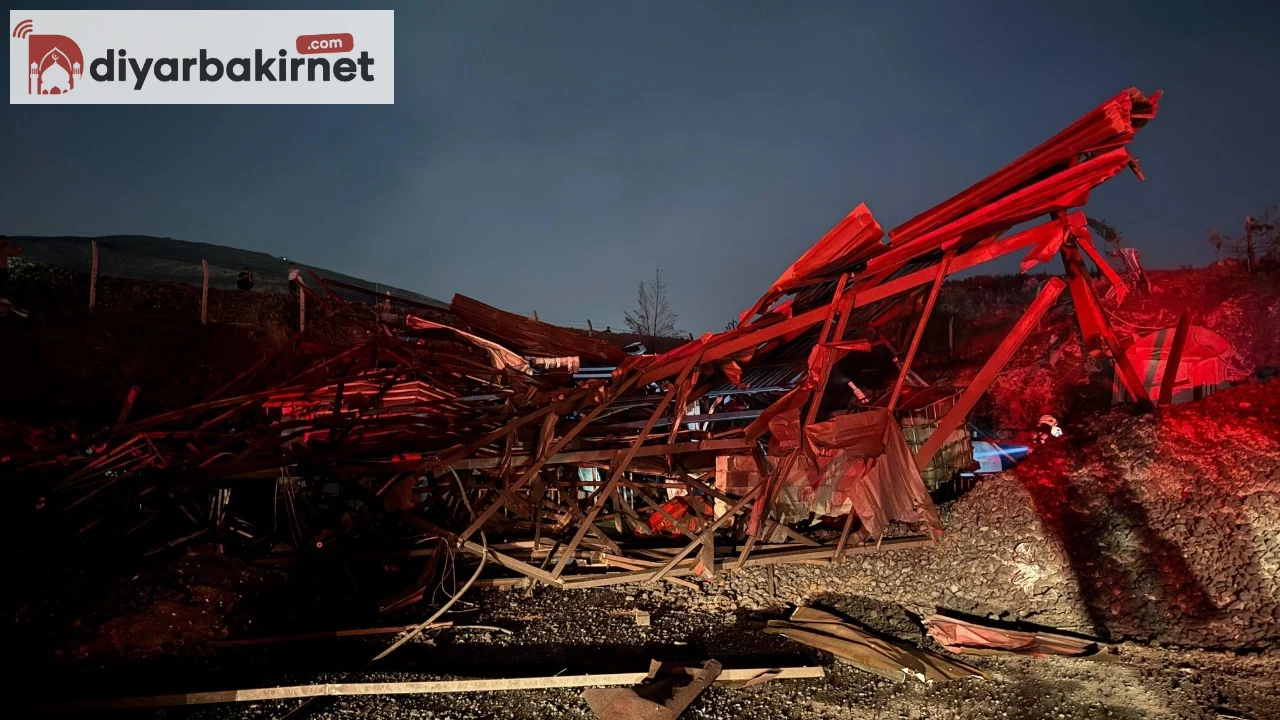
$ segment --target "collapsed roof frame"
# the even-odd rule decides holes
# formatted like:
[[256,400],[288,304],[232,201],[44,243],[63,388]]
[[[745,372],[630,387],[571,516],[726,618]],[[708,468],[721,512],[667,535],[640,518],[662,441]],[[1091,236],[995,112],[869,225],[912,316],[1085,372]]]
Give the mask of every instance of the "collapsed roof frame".
[[[468,555],[487,555],[503,567],[538,582],[572,588],[667,579],[774,563],[838,558],[846,554],[932,544],[934,534],[895,538],[851,532],[857,512],[850,512],[836,541],[817,541],[783,522],[774,508],[780,488],[806,464],[804,445],[830,430],[818,413],[835,362],[881,341],[875,329],[890,320],[911,320],[922,293],[924,302],[885,409],[894,410],[945,278],[1024,249],[1023,270],[1059,255],[1067,278],[1049,280],[914,458],[913,482],[1065,288],[1070,292],[1086,348],[1110,354],[1129,393],[1147,407],[1151,401],[1107,320],[1086,271],[1086,256],[1121,293],[1124,286],[1093,244],[1082,209],[1092,189],[1127,168],[1142,176],[1126,145],[1156,114],[1159,97],[1130,88],[1109,100],[1049,140],[982,181],[887,233],[861,204],[784,272],[730,331],[706,335],[660,355],[629,356],[596,338],[457,297],[452,305],[466,329],[409,318],[398,328],[331,293],[302,292],[360,331],[363,341],[331,348],[297,338],[274,356],[264,358],[200,404],[109,429],[92,440],[101,451],[74,459],[81,465],[54,483],[68,509],[121,492],[126,480],[153,468],[184,469],[220,491],[208,509],[218,538],[228,522],[224,499],[238,483],[275,478],[301,468],[363,487],[392,514]],[[783,357],[807,356],[805,376],[747,424],[709,435],[690,431],[689,404]],[[737,495],[705,483],[708,460],[722,454],[751,455],[760,481]],[[685,541],[675,547],[606,534],[602,520],[645,530],[633,502],[639,500]],[[684,521],[650,491],[673,484],[724,504],[725,511]],[[617,365],[609,379],[573,379],[573,369],[531,362],[570,356]],[[455,513],[443,527],[418,515],[424,484]],[[786,418],[799,441],[786,452],[766,453],[762,439]],[[577,467],[598,468],[607,480],[580,484]],[[472,538],[485,530],[510,538],[485,547]],[[563,573],[576,558],[606,572]],[[739,540],[720,546],[716,533],[732,523]],[[49,466],[49,453],[14,464]],[[130,489],[134,501],[157,488]],[[1040,223],[1006,236],[1012,229],[1037,219]]]
[[[641,447],[672,397],[697,398],[690,389],[699,372],[719,362],[746,362],[768,343],[793,338],[821,323],[821,329],[809,360],[809,379],[791,392],[805,392],[806,426],[814,423],[834,361],[857,346],[861,328],[849,321],[859,308],[884,311],[903,302],[905,293],[928,284],[930,290],[887,408],[892,411],[911,366],[943,280],[950,275],[1029,247],[1022,270],[1060,255],[1068,280],[1051,278],[915,457],[917,469],[927,466],[942,442],[962,421],[1065,286],[1069,288],[1087,350],[1104,349],[1118,366],[1125,384],[1142,406],[1152,404],[1100,307],[1082,258],[1087,255],[1120,293],[1125,286],[1094,247],[1082,208],[1093,188],[1129,167],[1141,178],[1140,168],[1125,146],[1156,115],[1160,93],[1147,97],[1132,87],[1093,110],[1068,128],[981,182],[890,231],[888,241],[865,205],[860,205],[779,277],[760,301],[742,315],[737,329],[707,336],[652,359],[618,368],[610,399],[634,384],[643,386],[677,376],[644,427],[611,468],[612,474],[548,577],[534,578],[559,584],[561,572]],[[757,488],[764,501],[749,492],[657,571],[619,574],[617,580],[660,580],[700,543],[706,546],[705,560],[715,558],[713,529],[750,504],[763,504],[766,514],[780,476],[761,463],[761,474],[770,478]],[[464,541],[509,501],[497,497],[461,536]],[[518,493],[537,472],[537,457],[508,490]],[[838,557],[846,552],[852,512],[831,555]],[[1015,226],[1047,215],[1048,220],[1008,237],[1001,236]],[[746,428],[744,438],[753,441],[764,431],[763,416]],[[755,527],[735,567],[745,565],[760,528]],[[683,405],[677,405],[671,425],[678,429]],[[586,420],[564,437],[569,438],[588,424]],[[676,454],[669,443],[665,454]]]

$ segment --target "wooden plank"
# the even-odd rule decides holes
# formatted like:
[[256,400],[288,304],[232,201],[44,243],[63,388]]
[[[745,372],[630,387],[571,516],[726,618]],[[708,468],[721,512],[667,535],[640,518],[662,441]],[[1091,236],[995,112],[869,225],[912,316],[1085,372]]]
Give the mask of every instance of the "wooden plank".
[[[740,438],[695,441],[667,444],[648,445],[639,448],[632,459],[699,452],[718,452],[748,449],[753,446],[753,442]],[[551,456],[545,461],[544,465],[572,464],[607,461],[615,457],[620,448],[562,452]],[[454,462],[450,465],[454,470],[491,469],[497,467],[502,457],[495,457],[470,458]],[[512,455],[509,462],[510,467],[521,467],[530,463],[534,458],[529,455]]]
[[692,590],[699,590],[700,588],[694,583],[675,577],[669,575],[662,580],[665,582]]
[[1144,411],[1151,410],[1154,406],[1140,374],[1137,371],[1108,321],[1103,317],[1101,328],[1102,337],[1116,366],[1120,371],[1121,380],[1130,390],[1130,394],[1135,397],[1139,408]]
[[[807,537],[783,523],[779,522],[777,525],[777,530],[783,533],[800,544],[813,547],[821,547],[822,543]],[[772,519],[776,520],[776,516]]]
[[832,557],[832,564],[836,563],[843,557],[854,519],[857,517],[857,513],[851,509],[846,519],[834,553]]
[[1170,353],[1160,387],[1159,404],[1167,405],[1172,403],[1173,392],[1181,360],[1189,334],[1191,322],[1191,313],[1189,307],[1181,313],[1172,343]]
[[[834,555],[837,549],[831,545],[820,549],[812,549],[808,548],[759,554],[745,562],[745,567],[780,564],[815,560],[819,561],[828,559]],[[905,536],[907,537],[888,538],[876,543],[865,543],[851,546],[845,549],[844,555],[853,555],[894,550],[911,549],[935,545],[936,541],[932,537],[922,536]]]
[[[630,583],[646,582],[652,580],[660,568],[648,568],[626,572],[575,576],[562,579],[562,586],[566,589],[586,589]],[[692,559],[684,559],[663,580],[670,580],[677,576],[692,574],[696,561]]]
[[712,532],[701,543],[699,563],[714,579],[716,566],[715,541],[716,534]]
[[[836,551],[835,546],[823,546],[816,548],[808,547],[758,553],[745,561],[738,559],[728,559],[717,561],[716,566],[718,571],[736,570],[745,567],[766,566],[796,562],[820,561],[830,559]],[[646,569],[628,572],[578,576],[562,579],[562,586],[566,589],[585,589],[631,583],[654,581],[657,570]],[[921,535],[895,538],[886,538],[880,543],[867,543],[850,546],[845,550],[846,555],[868,554],[874,552],[909,549],[935,545],[937,541]],[[670,580],[677,575],[691,575],[696,562],[692,559],[684,559],[679,562],[663,580]]]
[[[615,522],[621,522],[617,519],[623,516],[632,520],[637,531],[643,534],[651,534],[649,526],[641,519],[632,506],[628,503],[623,495],[623,487],[617,486],[614,491],[613,499],[615,507]],[[616,530],[621,534],[624,530],[620,523]]]
[[905,380],[910,370],[937,299],[942,285],[954,256],[953,252],[948,252],[938,266],[936,272],[936,276],[926,301],[918,324],[903,362],[888,403],[887,409],[891,416],[896,407]]
[[[562,403],[545,406],[525,415],[514,421],[508,423],[503,427],[493,431],[454,452],[435,464],[425,463],[419,470],[424,473],[430,471],[442,471],[452,466],[456,470],[463,470],[455,463],[485,446],[504,438],[505,436],[526,424],[542,417],[556,410],[557,406],[576,400],[587,393],[584,389],[570,394]],[[501,461],[501,457],[495,457],[493,465],[487,467],[496,467]],[[528,460],[526,455],[526,465]]]
[[[19,706],[13,710],[45,712],[80,712],[116,709],[138,709],[241,702],[260,702],[319,697],[389,695],[453,694],[458,693],[637,685],[649,678],[649,671],[643,672],[510,678],[372,683],[341,683],[288,686],[122,698]],[[817,666],[794,666],[781,668],[723,669],[716,682],[744,682],[768,673],[773,680],[815,679],[824,677],[824,668]]]
[[723,525],[760,493],[765,484],[761,483],[752,488],[736,503],[717,519],[706,527],[697,538],[688,544],[655,574],[650,582],[655,582],[662,579],[670,570],[710,535]]
[[[291,635],[272,636],[212,641],[210,645],[216,647],[235,647],[317,640],[325,640],[376,635],[396,634],[416,630],[419,626],[415,624],[393,626],[295,634]],[[431,623],[422,629],[426,630],[449,628],[454,624],[447,621]]]
[[1054,303],[1066,285],[1060,278],[1054,277],[1047,282],[1038,295],[958,399],[955,405],[943,418],[915,456],[916,467],[922,469],[926,467],[946,439],[964,420],[970,410],[987,389],[1043,315]]
[[890,232],[892,240],[889,249],[868,261],[868,271],[873,273],[898,268],[956,240],[985,228],[1009,227],[1024,219],[1081,203],[1090,189],[1106,181],[1134,163],[1134,159],[1122,145],[1098,154],[1075,165],[1033,180],[986,205],[974,208],[918,236],[906,237]]
[[[583,539],[583,544],[602,546],[615,553],[622,554],[622,551],[616,543],[603,532],[594,526],[589,527],[589,534],[592,536],[592,540]],[[579,516],[582,511],[578,511]]]
[[128,392],[116,422],[113,428],[118,428],[124,425],[127,421],[130,413],[140,390],[138,385],[133,385]]
[[645,426],[613,468],[608,482],[599,493],[599,499],[591,508],[566,547],[566,551],[556,565],[551,577],[558,579],[562,573],[573,551],[593,524],[605,502],[614,491],[639,447],[644,443],[654,426],[678,393],[681,386],[688,378],[700,361],[701,353],[697,351],[687,362],[685,367],[671,388],[665,392],[662,399],[651,414]]
[[1030,249],[1019,264],[1020,273],[1025,275],[1031,268],[1040,263],[1048,263],[1060,249],[1065,239],[1065,234],[1048,236]]
[[736,501],[736,499],[703,482],[687,473],[685,473],[678,479],[689,487],[696,489],[721,501],[731,505]]
[[485,587],[509,590],[526,582],[523,577],[500,577],[496,578],[480,578],[473,583],[473,587]]
[[[546,456],[553,456],[559,452],[593,421],[615,400],[632,387],[637,379],[633,374],[632,378],[623,381],[556,442],[548,452]],[[503,498],[499,497],[477,516],[468,528],[458,537],[464,541],[481,528],[504,503]],[[530,465],[515,483],[508,488],[513,493],[519,490],[542,469],[547,460],[539,458]]]
[[749,524],[747,541],[738,557],[738,566],[742,568],[754,548],[759,535],[759,523],[764,522],[767,537],[772,537],[772,525],[767,522],[772,516],[772,509],[773,497],[776,491],[772,486],[787,476],[796,456],[798,450],[786,456],[778,466],[774,467],[772,472],[766,477],[762,477],[758,487],[764,488],[764,496],[761,501],[764,505],[759,518],[753,516]]
[[[559,581],[544,570],[489,548],[487,552],[489,558],[502,566],[538,581],[553,585],[558,585]],[[459,544],[463,550],[477,557],[484,555],[485,551],[481,544],[470,541],[461,540]]]

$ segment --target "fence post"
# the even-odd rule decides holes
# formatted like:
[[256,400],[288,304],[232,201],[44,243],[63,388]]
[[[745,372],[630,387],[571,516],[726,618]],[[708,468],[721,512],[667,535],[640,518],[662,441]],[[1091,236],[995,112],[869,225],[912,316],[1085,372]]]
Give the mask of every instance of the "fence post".
[[96,290],[99,262],[99,254],[97,240],[91,240],[91,265],[89,297],[89,309],[93,310],[96,303]]
[[209,285],[209,272],[207,260],[202,259],[203,282],[202,285],[201,310],[200,321],[202,325],[207,325],[207,309]]
[[305,300],[306,294],[299,282],[298,292],[299,306],[299,333],[305,332]]

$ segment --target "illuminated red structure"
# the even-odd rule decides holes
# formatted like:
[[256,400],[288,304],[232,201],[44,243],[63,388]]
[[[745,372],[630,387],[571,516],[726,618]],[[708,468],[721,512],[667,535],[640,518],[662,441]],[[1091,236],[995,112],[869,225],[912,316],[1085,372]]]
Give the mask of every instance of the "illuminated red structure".
[[[497,564],[539,582],[569,587],[670,579],[777,562],[803,561],[933,543],[941,528],[919,474],[1042,317],[1067,289],[1087,348],[1110,356],[1128,393],[1144,406],[1152,401],[1100,307],[1086,264],[1090,262],[1122,292],[1123,284],[1094,246],[1082,209],[1094,188],[1128,168],[1142,176],[1126,145],[1156,114],[1159,96],[1129,88],[982,181],[886,232],[861,204],[781,274],[731,331],[706,335],[663,354],[630,356],[597,337],[514,315],[460,296],[453,303],[456,325],[373,312],[330,293],[304,291],[361,339],[339,347],[296,339],[275,357],[266,358],[199,405],[118,426],[95,438],[105,452],[72,460],[79,466],[53,484],[63,506],[111,513],[146,496],[158,481],[145,470],[180,470],[215,488],[207,531],[221,538],[240,520],[236,497],[248,483],[312,478],[341,484],[360,496],[360,512],[394,517],[446,552],[482,553],[482,533]],[[1050,280],[913,457],[894,418],[944,279],[1014,252],[1024,252],[1023,269],[1060,256],[1067,276]],[[915,327],[891,384],[865,390],[876,397],[865,408],[825,404],[837,362],[887,343],[880,329],[905,320]],[[717,456],[749,458],[743,484],[714,483]],[[700,494],[715,502],[687,504],[696,518],[670,512],[672,491]],[[894,521],[916,528],[912,535],[885,536]]]

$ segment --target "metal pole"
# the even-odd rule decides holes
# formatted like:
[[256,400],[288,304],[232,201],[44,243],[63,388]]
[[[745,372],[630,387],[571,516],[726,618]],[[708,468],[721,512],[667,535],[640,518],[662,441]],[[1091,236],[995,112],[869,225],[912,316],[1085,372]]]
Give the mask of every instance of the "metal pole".
[[96,288],[99,264],[99,254],[97,240],[91,240],[91,251],[92,255],[91,264],[91,272],[89,296],[89,309],[93,310],[96,303]]
[[209,283],[209,272],[207,260],[202,259],[202,265],[203,279],[202,286],[201,309],[200,321],[202,325],[207,325],[207,310]]
[[1255,259],[1252,238],[1252,217],[1247,215],[1245,232],[1247,267],[1249,273],[1252,274],[1255,269]]

